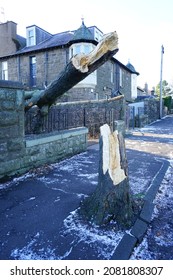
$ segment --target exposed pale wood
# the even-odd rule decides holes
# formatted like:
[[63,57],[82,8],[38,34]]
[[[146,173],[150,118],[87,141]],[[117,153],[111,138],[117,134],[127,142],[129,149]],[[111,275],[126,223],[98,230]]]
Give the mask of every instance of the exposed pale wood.
[[98,184],[93,194],[88,198],[82,202],[80,211],[83,216],[88,220],[93,222],[96,224],[101,225],[109,223],[111,221],[117,222],[118,226],[128,227],[131,225],[133,216],[132,205],[130,197],[129,186],[127,163],[125,148],[125,143],[122,134],[116,131],[112,133],[108,125],[106,124],[101,127],[100,147],[99,156],[99,175]]

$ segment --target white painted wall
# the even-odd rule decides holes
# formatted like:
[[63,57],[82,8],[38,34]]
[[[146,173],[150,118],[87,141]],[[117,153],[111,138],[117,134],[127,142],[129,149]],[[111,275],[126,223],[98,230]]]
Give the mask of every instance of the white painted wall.
[[131,95],[132,99],[138,98],[137,97],[137,75],[135,74],[131,74]]
[[97,70],[95,71],[88,76],[83,80],[73,87],[75,88],[79,88],[88,87],[95,88],[97,84]]
[[143,102],[138,102],[129,104],[128,106],[132,107],[130,106],[135,107],[135,117],[138,113],[138,108],[140,107],[144,108],[144,102],[142,101]]

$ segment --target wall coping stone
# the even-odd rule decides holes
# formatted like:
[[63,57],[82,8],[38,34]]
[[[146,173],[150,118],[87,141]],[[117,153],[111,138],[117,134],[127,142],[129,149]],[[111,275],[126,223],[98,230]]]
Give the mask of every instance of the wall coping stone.
[[88,132],[88,128],[84,127],[80,127],[78,128],[74,128],[67,130],[60,131],[47,134],[34,135],[27,137],[26,138],[26,148],[30,147],[44,144],[48,143],[62,139],[68,138],[72,136],[77,136],[83,134],[87,134]]
[[0,88],[4,88],[19,89],[24,89],[23,85],[19,82],[7,80],[0,80]]
[[119,100],[124,98],[124,95],[119,95],[121,96],[117,96],[112,98],[106,99],[92,100],[88,100],[76,101],[66,102],[56,103],[56,105],[53,105],[59,107],[68,106],[81,104],[85,105],[90,104],[105,103],[105,102],[110,103],[113,101]]

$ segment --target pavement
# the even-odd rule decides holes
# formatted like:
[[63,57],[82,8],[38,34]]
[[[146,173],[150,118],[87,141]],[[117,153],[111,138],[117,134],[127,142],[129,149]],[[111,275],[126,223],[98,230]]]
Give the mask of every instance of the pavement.
[[[84,222],[78,214],[77,210],[80,206],[80,202],[93,192],[97,184],[98,176],[98,156],[99,146],[96,141],[90,141],[86,152],[75,156],[71,158],[58,163],[33,170],[25,175],[0,184],[0,259],[8,260],[19,259],[64,259],[73,260],[110,259],[114,260],[119,259],[129,259],[135,248],[139,247],[147,232],[148,228],[154,231],[151,226],[155,204],[155,199],[173,157],[173,114],[142,129],[130,131],[125,140],[126,144],[131,192],[136,199],[141,199],[144,203],[142,208],[132,228],[128,231],[115,231],[114,224],[109,228],[99,228]],[[172,249],[166,247],[167,253],[162,252],[162,256],[168,259],[172,259],[173,254]],[[155,220],[155,227],[159,226]],[[166,218],[167,212],[163,214]]]

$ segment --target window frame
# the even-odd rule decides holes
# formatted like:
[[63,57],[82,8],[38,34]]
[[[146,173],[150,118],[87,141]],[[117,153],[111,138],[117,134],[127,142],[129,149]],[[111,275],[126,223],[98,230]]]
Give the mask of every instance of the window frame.
[[120,67],[120,71],[119,74],[120,72],[119,79],[119,85],[122,89],[123,85],[123,71]]
[[[27,28],[27,47],[33,46],[36,45],[36,32],[35,27],[29,27],[31,28]],[[32,32],[32,35],[29,34]]]
[[8,62],[7,61],[3,61],[2,64],[2,75],[1,73],[2,80],[8,80]]
[[81,53],[86,54],[90,53],[94,48],[94,45],[91,43],[81,42],[83,43],[78,43],[71,45],[69,52],[69,59],[73,58],[71,57],[74,56]]

